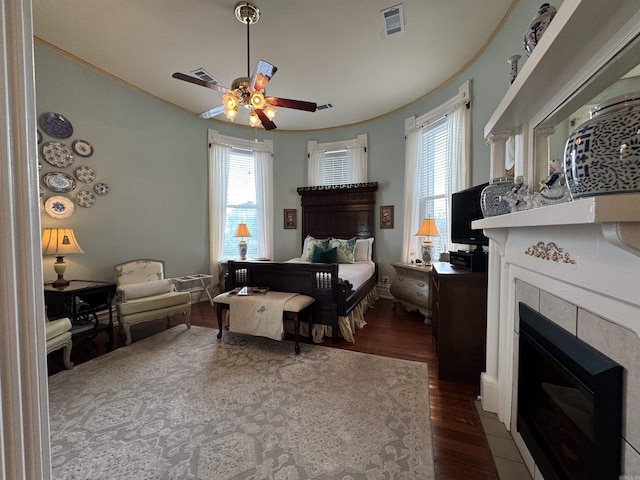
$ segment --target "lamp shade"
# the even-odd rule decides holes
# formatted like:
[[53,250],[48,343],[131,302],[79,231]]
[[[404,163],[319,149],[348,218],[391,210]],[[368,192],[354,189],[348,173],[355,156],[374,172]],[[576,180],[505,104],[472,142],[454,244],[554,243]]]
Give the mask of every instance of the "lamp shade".
[[244,223],[239,223],[235,232],[234,237],[251,237],[251,234],[248,229],[246,224]]
[[42,235],[42,251],[43,255],[65,256],[71,254],[84,253],[77,241],[74,234],[73,229],[65,228],[44,228]]
[[423,222],[415,236],[439,237],[439,233],[435,221],[431,218],[424,218]]

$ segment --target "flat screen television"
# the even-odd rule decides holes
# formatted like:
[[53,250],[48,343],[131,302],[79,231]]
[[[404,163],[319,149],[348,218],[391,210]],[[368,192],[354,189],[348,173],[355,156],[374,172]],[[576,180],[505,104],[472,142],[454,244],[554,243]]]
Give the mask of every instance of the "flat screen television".
[[475,220],[484,218],[481,209],[481,192],[489,183],[485,183],[452,194],[451,199],[451,242],[460,244],[476,246],[476,250],[482,250],[482,246],[488,246],[489,242],[481,229],[472,229],[471,222]]

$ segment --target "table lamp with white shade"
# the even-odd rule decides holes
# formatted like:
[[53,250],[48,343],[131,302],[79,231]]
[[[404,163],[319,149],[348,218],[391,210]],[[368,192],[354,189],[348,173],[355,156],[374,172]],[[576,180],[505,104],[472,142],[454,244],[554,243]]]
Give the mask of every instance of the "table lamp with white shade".
[[242,260],[246,260],[247,248],[247,244],[243,237],[251,237],[251,233],[250,233],[246,224],[244,223],[239,223],[235,232],[234,237],[239,237],[242,239],[239,241],[238,248],[241,261]]
[[422,258],[424,267],[432,265],[433,253],[433,243],[430,237],[439,237],[439,233],[435,221],[431,218],[425,218],[415,236],[419,236],[426,237],[422,245]]
[[54,269],[58,275],[57,280],[51,284],[55,287],[65,287],[69,285],[69,281],[64,279],[63,275],[66,269],[66,264],[64,261],[64,256],[72,254],[84,253],[77,241],[74,234],[73,229],[67,228],[44,228],[42,235],[42,251],[43,255],[49,255],[56,256],[56,261],[54,264]]

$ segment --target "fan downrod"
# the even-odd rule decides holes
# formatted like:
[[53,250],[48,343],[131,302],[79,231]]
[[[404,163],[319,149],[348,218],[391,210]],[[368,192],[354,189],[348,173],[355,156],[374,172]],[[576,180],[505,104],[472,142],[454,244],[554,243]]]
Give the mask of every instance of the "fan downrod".
[[258,22],[260,18],[260,10],[254,5],[248,2],[244,1],[236,4],[234,8],[236,18],[243,24],[254,24]]

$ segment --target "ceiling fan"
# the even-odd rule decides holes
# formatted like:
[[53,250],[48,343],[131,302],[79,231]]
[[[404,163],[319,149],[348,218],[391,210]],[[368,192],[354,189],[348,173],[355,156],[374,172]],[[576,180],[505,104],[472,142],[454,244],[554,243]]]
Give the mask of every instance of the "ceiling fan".
[[275,66],[263,60],[259,60],[252,75],[250,75],[250,25],[256,23],[260,17],[260,11],[256,6],[246,2],[239,2],[235,7],[235,17],[247,26],[247,77],[236,78],[232,83],[231,88],[224,87],[216,83],[176,72],[171,77],[205,87],[223,93],[222,105],[212,108],[198,115],[203,118],[208,119],[224,113],[228,119],[233,120],[238,112],[238,108],[242,106],[250,110],[249,117],[249,124],[254,128],[261,124],[267,130],[275,129],[276,125],[273,121],[276,111],[275,107],[280,107],[315,112],[317,108],[317,103],[269,96],[266,95],[265,88],[277,70]]

